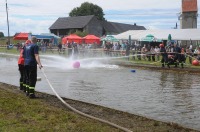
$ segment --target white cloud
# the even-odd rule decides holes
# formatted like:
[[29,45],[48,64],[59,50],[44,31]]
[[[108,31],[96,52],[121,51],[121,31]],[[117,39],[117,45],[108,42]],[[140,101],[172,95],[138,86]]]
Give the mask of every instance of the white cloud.
[[[13,35],[17,32],[30,32],[38,34],[45,32],[49,32],[49,28],[58,17],[67,17],[69,12],[74,8],[80,6],[86,0],[65,1],[67,0],[7,0],[8,4],[9,12],[10,34]],[[122,0],[124,1],[109,0],[105,1],[101,0],[88,0],[86,1],[97,5],[101,7],[105,12],[110,14],[105,16],[108,21],[122,22],[127,23],[135,23],[135,22],[139,25],[155,28],[164,28],[160,25],[164,22],[172,21],[171,24],[173,24],[178,18],[171,16],[181,9],[181,0]],[[3,31],[6,36],[7,34],[6,9],[5,5],[5,1],[0,1],[0,31]],[[165,17],[160,18],[157,23],[151,22],[158,15],[162,15]],[[113,15],[117,13],[125,14],[123,15]],[[171,28],[170,22],[167,26],[166,27]],[[125,19],[125,17],[129,17],[132,19]],[[152,19],[149,19],[149,16],[152,16]],[[131,18],[135,16],[135,19]],[[145,22],[148,21],[149,23]]]

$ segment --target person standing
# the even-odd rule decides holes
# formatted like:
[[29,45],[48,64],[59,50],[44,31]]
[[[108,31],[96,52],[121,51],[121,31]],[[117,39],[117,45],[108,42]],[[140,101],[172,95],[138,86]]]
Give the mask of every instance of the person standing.
[[167,64],[169,68],[168,61],[168,55],[164,46],[165,45],[161,43],[159,46],[160,48],[160,52],[162,57],[161,61],[162,65],[162,67],[165,67],[165,64]]
[[131,47],[129,43],[126,43],[126,56],[129,62],[130,49]]
[[23,85],[24,71],[24,63],[23,50],[23,46],[20,50],[20,55],[18,59],[18,68],[20,75],[19,83],[20,85],[20,90],[23,90]]
[[31,43],[25,46],[23,55],[24,55],[25,74],[26,80],[26,95],[30,97],[31,98],[35,98],[35,87],[37,79],[37,63],[39,67],[41,70],[42,66],[39,55],[39,48],[37,44],[37,38],[33,36],[31,39]]
[[141,50],[141,54],[142,58],[146,61],[146,54],[148,50],[147,49],[146,45],[145,43]]
[[59,42],[58,47],[58,52],[61,53],[62,51],[62,46],[61,42]]
[[73,43],[72,47],[73,53],[74,60],[75,59],[79,58],[78,57],[79,52],[77,43]]
[[184,48],[182,48],[181,51],[179,63],[181,63],[181,68],[183,68],[183,66],[186,60],[185,53],[186,55]]
[[196,51],[197,56],[196,58],[199,62],[200,60],[200,47],[197,47],[197,53]]
[[[26,45],[22,45],[22,47],[20,49],[20,55],[18,59],[18,68],[20,75],[19,83],[20,85],[20,90],[24,90],[24,80],[25,76],[24,67],[24,59],[23,55],[24,47]],[[27,44],[32,43],[30,42],[32,41],[28,40],[24,43]]]
[[72,47],[73,41],[72,44],[70,43],[67,44],[68,52],[68,57],[71,57],[72,53]]
[[174,59],[176,64],[175,65],[176,68],[178,64],[179,66],[179,62],[181,62],[180,58],[181,60],[181,48],[176,44],[174,44],[174,48],[173,51],[175,55],[175,58]]
[[152,61],[155,61],[155,56],[156,52],[154,47],[152,45],[150,50]]
[[159,56],[160,52],[160,48],[157,47],[159,46],[155,46],[156,58],[157,61],[161,60],[160,59],[160,54]]

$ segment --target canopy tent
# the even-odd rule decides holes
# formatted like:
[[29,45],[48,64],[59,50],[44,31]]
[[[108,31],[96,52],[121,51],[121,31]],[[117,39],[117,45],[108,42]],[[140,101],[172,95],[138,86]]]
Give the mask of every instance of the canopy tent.
[[140,40],[140,41],[149,42],[162,42],[162,40],[158,39],[151,34],[149,34],[147,35]]
[[30,33],[17,33],[14,37],[13,39],[16,40],[28,40],[29,34]]
[[50,36],[40,35],[32,35],[30,36],[34,36],[38,39],[52,39],[53,37],[54,36]]
[[52,33],[42,33],[39,35],[46,36],[51,36],[52,37],[51,40],[52,44],[58,44],[58,39],[60,39],[60,37]]
[[31,35],[31,38],[33,36],[37,38],[37,40],[41,40],[39,41],[43,40],[41,41],[46,42],[48,43],[54,39],[54,37],[52,36],[38,35]]
[[78,36],[79,35],[73,34],[70,35],[63,38],[62,39],[62,44],[70,43],[75,42],[79,44],[81,44],[83,40],[83,38]]
[[93,43],[100,44],[100,38],[94,35],[88,35],[83,38],[86,44],[92,44]]
[[116,42],[120,41],[117,39],[112,35],[106,35],[106,37],[102,37],[101,40],[102,41]]
[[120,39],[127,39],[130,34],[133,41],[134,40],[139,40],[148,34],[153,34],[151,35],[156,36],[157,39],[166,40],[168,40],[168,36],[170,33],[172,37],[173,35],[173,40],[200,40],[200,29],[151,29],[149,30],[130,30],[117,35],[114,35],[115,38]]

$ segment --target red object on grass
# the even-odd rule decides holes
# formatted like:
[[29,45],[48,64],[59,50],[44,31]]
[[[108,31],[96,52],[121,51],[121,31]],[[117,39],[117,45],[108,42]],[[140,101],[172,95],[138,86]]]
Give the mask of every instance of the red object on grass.
[[193,60],[192,65],[197,66],[199,65],[199,61],[197,60]]

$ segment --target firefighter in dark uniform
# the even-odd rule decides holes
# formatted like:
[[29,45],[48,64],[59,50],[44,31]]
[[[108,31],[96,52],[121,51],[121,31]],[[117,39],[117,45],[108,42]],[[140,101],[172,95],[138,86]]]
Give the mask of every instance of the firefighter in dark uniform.
[[164,65],[168,63],[168,55],[164,46],[164,44],[160,44],[159,46],[160,48],[160,52],[162,57],[161,61],[162,65],[162,67],[166,66]]
[[37,38],[33,36],[31,39],[32,44],[27,44],[24,49],[24,54],[23,52],[24,58],[25,71],[26,83],[26,95],[30,97],[31,98],[35,98],[35,87],[37,79],[37,63],[39,67],[41,70],[42,66],[40,61],[39,52],[39,48],[37,44],[36,45],[37,41]]

